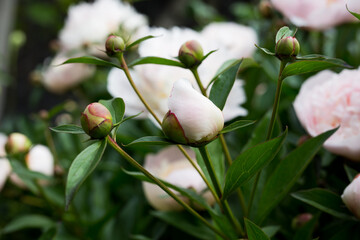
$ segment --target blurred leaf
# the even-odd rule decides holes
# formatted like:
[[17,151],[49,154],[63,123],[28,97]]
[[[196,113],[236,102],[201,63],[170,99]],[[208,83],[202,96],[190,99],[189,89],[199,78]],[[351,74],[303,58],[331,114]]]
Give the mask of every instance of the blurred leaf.
[[261,144],[259,144],[245,151],[237,157],[233,163],[229,168],[226,175],[224,191],[223,198],[225,199],[234,191],[253,177],[257,173],[263,168],[276,156],[278,152],[281,148],[287,135],[287,128],[283,134],[278,137]]
[[198,239],[208,240],[215,239],[215,237],[212,231],[201,222],[197,219],[184,212],[172,212],[156,211],[151,214],[157,217],[171,225],[185,232],[190,235],[195,237]]
[[289,27],[285,26],[281,28],[277,31],[275,43],[279,43],[277,42],[283,38],[289,37],[292,36],[292,37],[295,36],[297,30],[293,30],[295,31],[289,29]]
[[299,75],[307,73],[315,72],[335,67],[348,68],[353,68],[353,67],[349,65],[344,61],[340,59],[332,58],[328,58],[324,56],[325,57],[313,60],[302,60],[294,62],[286,66],[281,75],[282,79],[284,79],[287,77],[295,75]]
[[254,223],[249,220],[250,219],[245,218],[244,220],[246,228],[247,236],[248,236],[248,240],[270,240],[270,238],[264,233],[260,227],[259,227]]
[[349,167],[348,165],[344,165],[344,168],[347,176],[350,182],[354,181],[353,180],[359,173],[358,171],[354,169]]
[[114,99],[106,100],[100,100],[99,103],[100,103],[106,107],[110,112],[112,116],[114,125],[119,123],[122,121],[125,111],[125,104],[122,98],[112,98]]
[[9,223],[2,229],[1,233],[6,234],[17,231],[29,228],[38,228],[45,229],[54,226],[55,224],[51,219],[45,216],[41,215],[37,215],[33,214],[35,215],[27,215],[21,216],[13,220]]
[[296,233],[293,239],[294,240],[310,240],[312,239],[312,235],[316,226],[316,225],[318,221],[318,217],[319,217],[318,215],[311,218],[304,226],[300,227],[300,228]]
[[156,36],[155,36],[150,35],[146,36],[142,38],[138,39],[132,43],[125,47],[128,49],[129,49],[134,46],[139,44],[144,41],[152,38],[155,38]]
[[262,230],[265,234],[271,238],[272,237],[282,228],[279,226],[265,226],[267,227],[263,227]]
[[351,219],[353,218],[351,214],[344,205],[344,204],[340,196],[326,189],[315,188],[313,189],[305,190],[290,194],[295,198],[312,206],[322,211],[339,218],[347,219]]
[[268,55],[275,56],[276,54],[265,48],[263,48],[255,44],[256,47],[260,50],[264,52],[264,53]]
[[96,167],[99,162],[100,161],[106,147],[106,139],[96,142],[89,146],[85,149],[75,158],[70,167],[67,179],[66,188],[66,209],[68,209],[69,205],[75,194],[78,190],[81,185],[92,172]]
[[149,56],[147,57],[138,58],[129,64],[128,63],[128,67],[132,67],[137,65],[148,64],[155,64],[173,66],[178,67],[185,68],[185,67],[181,62],[169,59],[159,57]]
[[61,64],[78,63],[91,64],[99,66],[103,66],[119,68],[121,67],[111,62],[106,61],[96,57],[92,56],[82,56],[84,57],[71,58],[66,61],[63,63]]
[[314,138],[310,139],[297,148],[289,154],[281,161],[272,174],[269,178],[264,187],[260,200],[258,207],[257,216],[256,215],[257,222],[262,222],[265,218],[270,212],[286,195],[290,190],[297,180],[301,175],[317,152],[319,151],[323,144],[337,129],[326,132]]
[[85,133],[82,128],[82,127],[75,125],[70,124],[66,125],[62,125],[54,127],[50,127],[50,131],[51,130],[55,132],[63,133],[76,134],[85,134]]
[[360,14],[353,12],[349,10],[347,5],[346,3],[346,8],[349,13],[350,13],[355,17],[360,20]]
[[128,147],[129,146],[136,145],[134,144],[138,145],[142,144],[143,145],[173,145],[177,143],[174,143],[167,138],[166,137],[154,136],[144,136],[146,137],[142,137],[133,141],[128,144],[124,145],[124,146]]
[[260,66],[254,59],[250,58],[243,58],[243,60],[240,66],[239,72],[241,72],[249,68],[257,67],[261,67]]
[[52,227],[50,228],[42,234],[38,240],[53,240],[55,236],[57,231],[56,227]]
[[131,235],[130,238],[130,240],[153,240],[151,238],[141,235]]
[[218,107],[222,110],[223,109],[229,94],[235,81],[242,59],[236,61],[228,67],[221,73],[217,76],[212,87],[211,87],[209,99]]
[[251,125],[255,123],[255,121],[249,120],[238,120],[223,128],[220,133],[225,133],[237,130],[237,129],[245,127]]
[[38,179],[52,180],[52,177],[45,175],[39,172],[29,170],[29,169],[22,165],[19,161],[15,160],[10,160],[11,166],[14,172],[22,179],[24,178],[33,180]]

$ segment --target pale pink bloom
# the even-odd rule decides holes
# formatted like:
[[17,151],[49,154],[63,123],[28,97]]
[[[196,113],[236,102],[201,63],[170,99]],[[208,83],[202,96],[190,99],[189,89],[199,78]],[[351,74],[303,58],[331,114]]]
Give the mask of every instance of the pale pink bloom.
[[294,105],[295,111],[300,121],[303,126],[311,136],[316,136],[326,131],[341,126],[324,144],[324,147],[330,151],[356,161],[360,161],[360,73],[360,69],[356,70],[344,70],[338,74],[327,70],[323,71],[308,79],[302,86],[298,95],[295,100]]
[[7,179],[11,172],[11,167],[9,162],[7,158],[5,158],[6,154],[5,149],[5,145],[7,141],[7,136],[4,134],[0,133],[0,191],[1,191]]
[[[278,0],[271,0],[273,6],[283,14],[287,18],[294,24],[299,27],[304,27],[317,30],[324,30],[346,22],[350,22],[356,20],[346,9],[347,0]],[[353,1],[349,1],[349,8],[353,11],[357,12],[360,11],[360,1],[356,0],[351,0]]]
[[360,220],[360,175],[359,173],[353,180],[345,189],[341,197],[343,201],[349,210]]
[[[188,189],[192,189],[203,196],[211,206],[215,200],[209,191],[204,192],[207,187],[199,174],[180,151],[174,146],[170,146],[155,154],[150,154],[146,156],[144,166],[149,172],[160,179],[180,187]],[[184,208],[179,204],[158,186],[154,184],[143,182],[143,187],[146,198],[155,209],[165,211],[172,211],[181,210]],[[189,149],[185,149],[192,159],[195,159],[195,153]],[[189,203],[188,199],[184,197],[180,198],[186,202]],[[180,194],[173,190],[174,193],[180,196]]]
[[[79,64],[79,63],[59,65],[69,59],[69,57],[61,53],[54,57],[49,65],[43,67],[42,73],[42,82],[46,89],[54,93],[61,94],[74,87],[93,75],[95,71],[95,67],[87,64]],[[74,55],[70,57],[75,57]]]

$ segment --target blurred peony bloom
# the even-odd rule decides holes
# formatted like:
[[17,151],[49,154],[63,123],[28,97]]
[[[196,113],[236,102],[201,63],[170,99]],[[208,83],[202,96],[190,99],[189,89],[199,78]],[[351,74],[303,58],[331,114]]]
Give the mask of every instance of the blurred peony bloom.
[[[44,67],[42,71],[42,83],[47,90],[54,93],[61,94],[74,87],[93,75],[95,71],[95,67],[90,65],[77,63],[75,64],[71,64],[59,65],[68,60],[69,56],[64,55],[66,54],[60,53],[54,57],[49,65]],[[75,57],[74,55],[70,57]]]
[[4,134],[0,133],[0,191],[1,191],[6,182],[7,179],[11,172],[11,167],[9,162],[7,158],[5,158],[6,154],[5,147],[5,145],[7,141],[7,136]]
[[360,219],[360,200],[359,202],[360,196],[360,174],[358,174],[353,180],[345,189],[341,197],[343,201],[349,210],[359,219]]
[[[140,33],[144,36],[149,35],[160,36],[143,42],[139,45],[139,53],[141,57],[150,56],[157,56],[165,58],[175,58],[178,54],[179,49],[182,44],[189,40],[195,40],[201,44],[205,54],[213,50],[217,50],[208,57],[198,68],[200,78],[204,86],[207,86],[215,75],[217,71],[224,62],[230,59],[246,57],[250,57],[255,49],[254,45],[257,41],[256,33],[253,29],[234,23],[218,23],[208,25],[201,33],[197,32],[190,29],[175,27],[168,30],[163,28],[151,28]],[[168,111],[167,104],[167,100],[169,96],[173,85],[176,80],[183,78],[191,80],[195,87],[197,83],[189,70],[175,67],[150,64],[143,65],[135,66],[131,71],[133,79],[139,90],[151,107],[152,107],[159,118],[163,118]],[[126,104],[126,115],[138,114],[141,110],[147,112],[132,89],[124,73],[118,69],[112,69],[108,76],[108,90],[111,95],[115,97],[122,97]],[[245,93],[242,87],[242,81],[236,80],[223,111],[226,122],[238,116],[245,116],[248,111],[240,106],[246,101]],[[238,37],[225,37],[230,35]]]
[[15,155],[20,154],[25,154],[29,151],[32,144],[29,138],[26,136],[24,134],[15,132],[16,133],[12,133],[8,136],[7,141],[5,145],[5,150],[8,155],[15,154]]
[[61,30],[59,38],[60,40],[60,44],[64,51],[78,50],[79,49],[95,46],[95,51],[100,49],[104,50],[105,42],[110,33],[120,33],[123,38],[127,39],[135,34],[140,29],[147,26],[147,20],[145,16],[136,12],[134,8],[127,3],[125,3],[120,0],[97,0],[93,3],[83,3],[70,7],[64,28]]
[[326,70],[319,73],[309,78],[302,86],[298,95],[295,100],[294,105],[296,114],[302,125],[311,136],[316,136],[326,131],[341,126],[324,144],[324,147],[331,152],[344,156],[355,161],[360,161],[360,80],[360,69],[356,70],[344,70],[339,74]]
[[169,111],[165,116],[162,124],[162,128],[166,136],[176,142],[183,144],[203,144],[212,141],[224,127],[224,119],[221,110],[210,100],[197,91],[192,87],[190,82],[184,79],[180,79],[174,83],[174,86],[168,101]]
[[[183,188],[192,189],[204,197],[209,205],[214,204],[215,200],[209,191],[203,192],[208,188],[199,174],[180,151],[173,145],[162,150],[156,154],[150,154],[146,156],[144,166],[150,173],[159,178],[172,184]],[[163,211],[178,211],[184,208],[168,195],[158,186],[147,182],[143,182],[143,187],[146,198],[155,209]],[[195,159],[195,153],[189,149],[186,150],[192,159]],[[189,203],[188,199],[184,197],[180,197],[186,202]]]
[[293,1],[285,0],[271,0],[274,7],[279,11],[295,25],[299,27],[303,27],[316,30],[324,30],[346,22],[350,22],[355,20],[356,18],[349,13],[346,8],[346,4],[348,3],[348,6],[351,11],[360,12],[360,1],[356,0],[349,0],[351,1],[343,0],[291,0]]

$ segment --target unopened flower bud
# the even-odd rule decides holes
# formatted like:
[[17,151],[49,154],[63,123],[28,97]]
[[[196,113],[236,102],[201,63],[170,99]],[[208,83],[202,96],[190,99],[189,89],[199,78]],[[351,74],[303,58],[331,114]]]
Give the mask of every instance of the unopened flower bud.
[[100,139],[105,137],[109,134],[112,129],[113,125],[112,120],[112,116],[108,109],[103,105],[99,103],[90,103],[86,108],[84,112],[82,113],[81,118],[81,124],[84,131],[90,136],[95,139]]
[[168,102],[169,111],[165,116],[162,123],[162,128],[166,136],[175,142],[195,146],[201,146],[215,139],[224,126],[224,119],[221,110],[207,98],[193,88],[192,87],[190,82],[183,79],[181,79],[175,82]]
[[201,62],[204,56],[203,54],[203,50],[199,42],[195,40],[191,40],[186,42],[180,47],[178,57],[181,63],[182,63],[188,68],[190,68],[198,66]]
[[10,134],[6,143],[5,146],[6,153],[10,155],[17,154],[24,154],[28,152],[32,144],[30,140],[24,135],[20,133],[13,133],[11,134]]
[[123,52],[125,49],[125,45],[124,40],[120,37],[115,35],[111,35],[107,38],[105,46],[107,55],[110,57],[117,55],[119,53]]
[[291,225],[293,229],[298,229],[305,225],[308,222],[313,218],[313,215],[310,213],[304,213],[297,215],[292,221],[292,225]]
[[276,47],[275,52],[277,57],[281,60],[290,60],[296,57],[298,54],[300,50],[300,45],[298,41],[295,37],[289,36],[290,37],[285,37],[281,39],[276,43]]
[[360,219],[360,200],[359,202],[360,196],[360,174],[358,174],[353,180],[345,189],[341,197],[347,208],[359,219]]

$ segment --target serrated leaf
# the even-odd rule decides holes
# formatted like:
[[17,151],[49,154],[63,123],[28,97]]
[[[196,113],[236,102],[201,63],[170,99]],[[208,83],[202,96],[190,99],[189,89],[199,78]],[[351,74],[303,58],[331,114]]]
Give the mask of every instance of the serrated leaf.
[[346,219],[353,219],[352,214],[348,211],[343,202],[340,196],[326,189],[315,188],[313,189],[305,190],[296,192],[291,194],[291,196],[316,208],[322,211],[339,218]]
[[264,52],[264,53],[268,55],[275,56],[276,54],[265,48],[263,48],[255,44],[256,47],[260,50]]
[[220,74],[219,74],[215,80],[213,85],[211,88],[209,99],[219,108],[222,110],[224,107],[228,96],[236,79],[239,68],[242,61],[242,59],[236,61],[228,67]]
[[297,30],[294,31],[289,29],[289,27],[285,26],[281,28],[277,31],[276,38],[275,43],[276,43],[283,38],[284,38],[288,37],[293,36],[295,35]]
[[125,146],[131,146],[136,144],[149,145],[172,145],[177,143],[172,142],[172,141],[165,137],[155,136],[144,136],[146,137],[142,137],[133,141],[128,144],[124,145]]
[[320,71],[331,68],[337,67],[344,68],[349,68],[349,69],[353,68],[344,61],[340,59],[332,58],[322,58],[324,59],[310,60],[305,60],[297,61],[287,65],[283,71],[281,77],[283,79],[290,76],[297,75]]
[[96,167],[99,162],[100,161],[106,147],[106,139],[96,142],[89,146],[85,149],[75,158],[70,167],[67,179],[66,188],[66,199],[65,197],[66,205],[66,209],[68,208],[71,201],[81,185],[86,179],[93,171]]
[[132,43],[125,47],[128,49],[132,48],[133,46],[137,45],[146,40],[157,37],[155,36],[150,35],[146,36],[142,38],[136,40]]
[[238,120],[223,128],[220,133],[225,133],[237,130],[237,129],[245,127],[251,125],[255,123],[255,121],[249,120]]
[[230,194],[249,180],[257,173],[263,168],[276,156],[278,152],[281,148],[287,135],[287,128],[283,134],[278,137],[244,151],[233,163],[229,168],[226,175],[224,191],[223,198],[226,199]]
[[51,130],[55,132],[63,133],[76,134],[85,134],[85,133],[81,127],[76,125],[69,124],[67,125],[62,125],[54,127],[50,127],[50,131]]
[[346,8],[349,13],[350,13],[359,20],[360,20],[360,14],[353,12],[349,10],[347,5],[346,3]]
[[45,216],[41,215],[37,215],[33,214],[35,215],[25,215],[17,218],[13,220],[4,227],[1,232],[2,234],[6,234],[17,231],[29,228],[35,228],[46,229],[56,224],[49,218]]
[[185,67],[181,62],[169,59],[158,57],[152,56],[149,56],[145,57],[139,58],[127,65],[130,67],[137,66],[135,65],[150,64],[157,64],[162,65],[173,66],[178,67],[185,68]]
[[112,98],[114,99],[106,100],[100,100],[99,103],[100,103],[106,107],[110,112],[112,116],[114,125],[115,125],[121,122],[123,118],[125,111],[125,104],[122,98]]
[[270,240],[270,238],[263,232],[261,228],[254,223],[249,220],[250,219],[245,218],[244,223],[245,221],[246,230],[248,238],[248,240]]
[[330,130],[318,136],[307,141],[287,155],[279,164],[269,178],[265,186],[261,195],[256,218],[256,222],[262,222],[272,209],[279,204],[279,203],[287,194],[308,165],[317,152],[319,151],[323,144],[336,130]]
[[91,65],[104,66],[111,67],[122,68],[116,64],[101,59],[93,56],[82,56],[84,57],[71,58],[67,60],[63,63],[62,64],[76,63],[93,64]]

